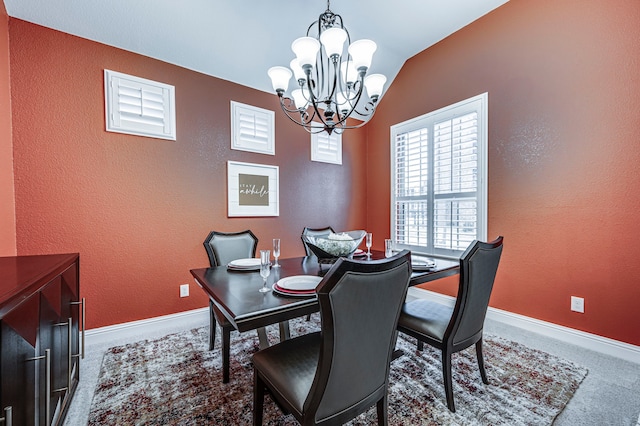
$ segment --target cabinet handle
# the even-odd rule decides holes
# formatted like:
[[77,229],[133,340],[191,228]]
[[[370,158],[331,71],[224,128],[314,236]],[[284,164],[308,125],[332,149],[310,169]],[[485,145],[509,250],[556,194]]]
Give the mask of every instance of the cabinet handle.
[[82,309],[82,328],[81,349],[81,358],[84,359],[85,355],[85,330],[86,306],[85,299],[84,297],[78,302],[71,302],[71,305],[81,305]]
[[5,422],[3,423],[7,426],[12,426],[12,406],[8,406],[4,408],[5,416],[1,418],[0,419],[0,423]]
[[[46,423],[50,422],[51,402],[51,349],[45,349],[45,355],[36,357],[28,358],[24,361],[35,361],[43,359],[45,360],[45,393],[46,391],[45,407]],[[37,399],[38,399],[36,394],[36,407],[37,405]]]
[[67,322],[63,323],[57,323],[52,326],[67,326],[68,358],[68,364],[67,387],[59,388],[60,389],[55,389],[51,392],[63,392],[70,391],[71,387],[71,378],[72,358],[73,356],[72,351],[73,347],[72,342],[72,329],[73,325],[71,316],[69,317]]

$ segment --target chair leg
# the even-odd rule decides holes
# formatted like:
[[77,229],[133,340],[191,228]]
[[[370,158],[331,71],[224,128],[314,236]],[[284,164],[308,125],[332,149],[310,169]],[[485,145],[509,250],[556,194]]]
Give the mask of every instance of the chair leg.
[[451,412],[455,412],[455,408],[453,392],[452,387],[451,354],[443,350],[442,353],[442,363],[444,382],[446,398],[448,408]]
[[263,418],[263,406],[265,389],[264,384],[259,377],[258,373],[254,369],[254,390],[253,413],[253,426],[262,426]]
[[223,327],[222,342],[223,369],[223,383],[229,383],[230,367],[230,340],[231,328]]
[[213,303],[210,299],[209,308],[210,306],[210,324],[209,345],[209,349],[210,351],[214,349],[215,342],[216,326],[216,321],[214,315],[213,307]]
[[476,346],[476,352],[479,368],[482,380],[484,384],[489,384],[486,374],[484,363],[482,345],[482,339],[481,339],[476,343],[475,348]]
[[377,402],[377,408],[378,426],[387,426],[388,422],[388,404],[387,393]]

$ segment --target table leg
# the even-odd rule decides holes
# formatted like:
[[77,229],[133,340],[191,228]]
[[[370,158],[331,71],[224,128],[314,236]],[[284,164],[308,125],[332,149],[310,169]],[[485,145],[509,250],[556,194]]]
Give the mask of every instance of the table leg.
[[261,350],[266,348],[269,347],[269,344],[266,332],[266,328],[265,327],[261,327],[257,329],[257,331],[259,339],[259,347]]
[[289,323],[288,321],[284,321],[279,323],[279,327],[280,339],[281,342],[286,340],[290,338],[290,332]]

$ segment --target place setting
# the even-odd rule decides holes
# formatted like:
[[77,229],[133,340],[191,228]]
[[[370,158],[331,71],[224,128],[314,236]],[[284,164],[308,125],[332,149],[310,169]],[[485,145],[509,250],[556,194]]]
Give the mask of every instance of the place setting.
[[255,271],[259,270],[261,265],[260,258],[243,258],[230,261],[226,268],[231,271]]
[[438,263],[434,259],[417,257],[412,257],[411,261],[412,269],[415,271],[428,271],[436,267]]
[[317,286],[321,281],[323,277],[310,275],[297,275],[280,279],[272,285],[273,292],[282,296],[297,297],[315,297],[315,290]]

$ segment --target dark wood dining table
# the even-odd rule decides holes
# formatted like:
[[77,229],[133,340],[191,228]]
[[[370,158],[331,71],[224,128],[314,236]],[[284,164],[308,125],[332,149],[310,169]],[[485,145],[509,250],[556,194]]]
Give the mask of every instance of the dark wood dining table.
[[[319,306],[315,297],[297,297],[283,296],[272,291],[262,293],[258,291],[263,286],[263,280],[258,271],[240,271],[230,270],[225,266],[191,269],[192,277],[239,332],[243,332],[301,317],[319,311]],[[298,257],[294,258],[279,259],[280,267],[272,268],[267,281],[269,288],[280,279],[297,275],[324,275],[332,265],[319,264],[315,257]],[[410,281],[410,287],[459,273],[459,260],[454,260],[429,257],[436,261],[436,266],[426,271],[413,271]],[[384,258],[384,252],[372,250],[372,256],[356,258],[362,260]]]

